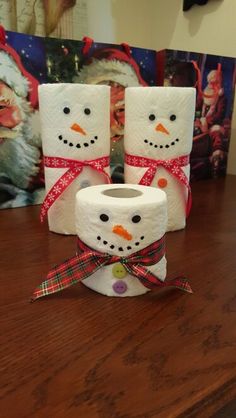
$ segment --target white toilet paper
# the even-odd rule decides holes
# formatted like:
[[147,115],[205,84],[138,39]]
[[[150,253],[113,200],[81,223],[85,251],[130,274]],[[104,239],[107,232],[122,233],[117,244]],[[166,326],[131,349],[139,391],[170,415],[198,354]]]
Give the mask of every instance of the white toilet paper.
[[[75,234],[75,216],[74,209],[76,192],[82,188],[93,185],[107,183],[108,179],[102,170],[109,174],[110,132],[110,87],[99,85],[69,84],[44,84],[39,87],[39,99],[43,152],[46,160],[45,169],[45,178],[47,198],[42,207],[42,214],[48,213],[49,230],[64,234]],[[101,159],[90,166],[86,165],[80,173],[77,166],[69,170],[66,159],[84,163],[92,160]]]
[[195,88],[163,87],[132,87],[126,89],[125,94],[126,121],[125,128],[124,144],[126,156],[125,173],[125,183],[145,184],[163,189],[166,193],[168,205],[168,221],[167,230],[171,231],[184,228],[186,223],[186,208],[189,191],[187,186],[189,179],[190,168],[189,163],[189,155],[192,147],[193,127],[195,104]]
[[[79,191],[76,196],[76,232],[81,241],[91,248],[100,252],[121,257],[126,257],[143,249],[160,239],[166,233],[167,215],[167,210],[166,197],[165,193],[158,189],[137,185],[132,185],[114,184],[112,185],[102,185],[88,188]],[[128,273],[120,262],[104,266],[82,281],[88,287],[100,293],[110,296],[134,296],[146,293],[149,289],[142,284],[139,279]],[[164,281],[166,274],[166,259],[164,255],[159,262],[154,265],[149,265],[148,269],[156,275],[160,280]]]

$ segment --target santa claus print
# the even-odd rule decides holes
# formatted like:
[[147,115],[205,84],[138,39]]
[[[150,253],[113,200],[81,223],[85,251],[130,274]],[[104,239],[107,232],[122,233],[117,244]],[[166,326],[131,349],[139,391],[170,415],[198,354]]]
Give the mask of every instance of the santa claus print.
[[41,141],[39,133],[39,123],[37,107],[37,94],[38,82],[23,66],[19,56],[15,50],[6,44],[5,35],[1,30],[0,45],[0,207],[4,208],[20,206],[27,204],[40,202],[44,193],[42,177],[41,146]]
[[[141,69],[139,65],[132,56],[131,50],[127,44],[120,45],[120,49],[113,47],[98,48],[94,47],[92,54],[87,51],[87,46],[85,41],[84,53],[85,57],[84,64],[78,74],[74,79],[75,82],[89,84],[108,84],[111,88],[111,99],[110,122],[111,152],[111,168],[112,180],[117,183],[123,182],[123,141],[125,117],[124,96],[126,87],[131,87],[146,86],[147,82],[143,78],[141,74]],[[147,52],[144,49],[143,53]]]
[[210,161],[212,165],[213,173],[218,170],[219,163],[225,158],[225,150],[224,139],[226,132],[224,125],[224,120],[226,112],[227,102],[224,92],[221,65],[219,63],[217,69],[210,70],[207,76],[207,84],[203,91],[199,94],[198,103],[198,107],[197,109],[200,117],[196,118],[195,123],[195,131],[196,139],[203,137],[206,135],[209,137],[211,145],[211,151]]

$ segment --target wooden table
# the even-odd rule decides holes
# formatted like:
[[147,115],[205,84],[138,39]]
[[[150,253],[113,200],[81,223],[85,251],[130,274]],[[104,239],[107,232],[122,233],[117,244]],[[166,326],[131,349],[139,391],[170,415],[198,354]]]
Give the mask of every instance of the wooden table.
[[38,220],[39,206],[0,211],[1,340],[0,373],[1,385],[0,418],[7,418],[174,418],[200,417],[236,418],[236,321],[236,176],[229,176],[225,179],[204,181],[193,184],[193,206],[186,230],[167,234],[167,246],[168,274],[170,278],[182,273],[188,276],[194,291],[193,296],[176,290],[164,290],[134,298],[108,298],[95,293],[82,285],[74,286],[61,293],[30,303],[29,299],[33,290],[44,278],[50,267],[75,253],[75,238],[49,233],[46,225],[41,226]]

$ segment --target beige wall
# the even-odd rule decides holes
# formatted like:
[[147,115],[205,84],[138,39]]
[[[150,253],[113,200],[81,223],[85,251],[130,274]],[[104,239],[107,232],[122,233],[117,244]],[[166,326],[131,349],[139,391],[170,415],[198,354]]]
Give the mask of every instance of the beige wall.
[[156,23],[156,10],[157,12],[156,0],[111,0],[112,4],[112,16],[115,28],[115,38],[118,43],[125,42],[129,43],[131,45],[146,48],[156,48],[156,33],[155,29]]
[[[182,10],[182,0],[111,0],[111,11],[114,24],[114,37],[117,43],[127,42],[134,46],[144,47],[156,49],[169,48],[224,55],[229,56],[236,57],[236,0],[209,0],[208,4],[203,7],[195,6],[189,11],[184,13]],[[236,99],[235,101],[232,132],[228,166],[228,173],[236,174]]]

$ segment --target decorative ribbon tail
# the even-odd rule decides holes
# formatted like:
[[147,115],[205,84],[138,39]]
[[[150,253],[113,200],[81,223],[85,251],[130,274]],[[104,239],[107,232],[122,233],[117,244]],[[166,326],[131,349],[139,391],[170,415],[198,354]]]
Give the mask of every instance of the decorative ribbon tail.
[[183,277],[179,276],[181,277],[174,278],[176,279],[168,280],[163,282],[163,286],[170,287],[174,287],[191,294],[193,293],[192,289],[187,279]]
[[148,169],[143,176],[139,182],[140,185],[143,185],[150,186],[155,176],[156,172],[156,168],[150,167]]
[[112,182],[110,177],[108,173],[103,169],[109,165],[109,157],[103,157],[93,160],[85,161],[87,160],[81,161],[67,159],[60,157],[54,157],[44,156],[44,163],[45,167],[56,168],[67,168],[66,172],[63,174],[51,188],[46,195],[41,207],[40,216],[40,220],[42,224],[48,211],[53,204],[70,185],[79,175],[82,171],[85,166],[87,166],[96,171],[104,175],[108,183]]
[[189,186],[188,193],[188,194],[186,206],[186,217],[188,217],[190,213],[192,205],[192,196],[191,189]]
[[[80,173],[82,171],[82,167],[72,167],[67,170],[57,181],[51,188],[48,193],[47,193],[43,202],[41,206],[40,215],[40,219],[41,223],[43,223],[45,218],[47,215],[48,211],[55,201],[66,189],[75,179]],[[46,163],[45,166],[47,166]]]
[[43,282],[35,289],[31,298],[31,302],[33,302],[39,298],[45,296],[58,292],[71,286],[77,283],[81,280],[81,277],[78,277],[77,273],[78,267],[78,256],[75,256],[65,261],[63,264],[58,265],[51,270],[50,271],[47,276],[47,279]]
[[45,219],[47,212],[44,208],[44,200],[43,202],[40,209],[40,222],[43,223]]

